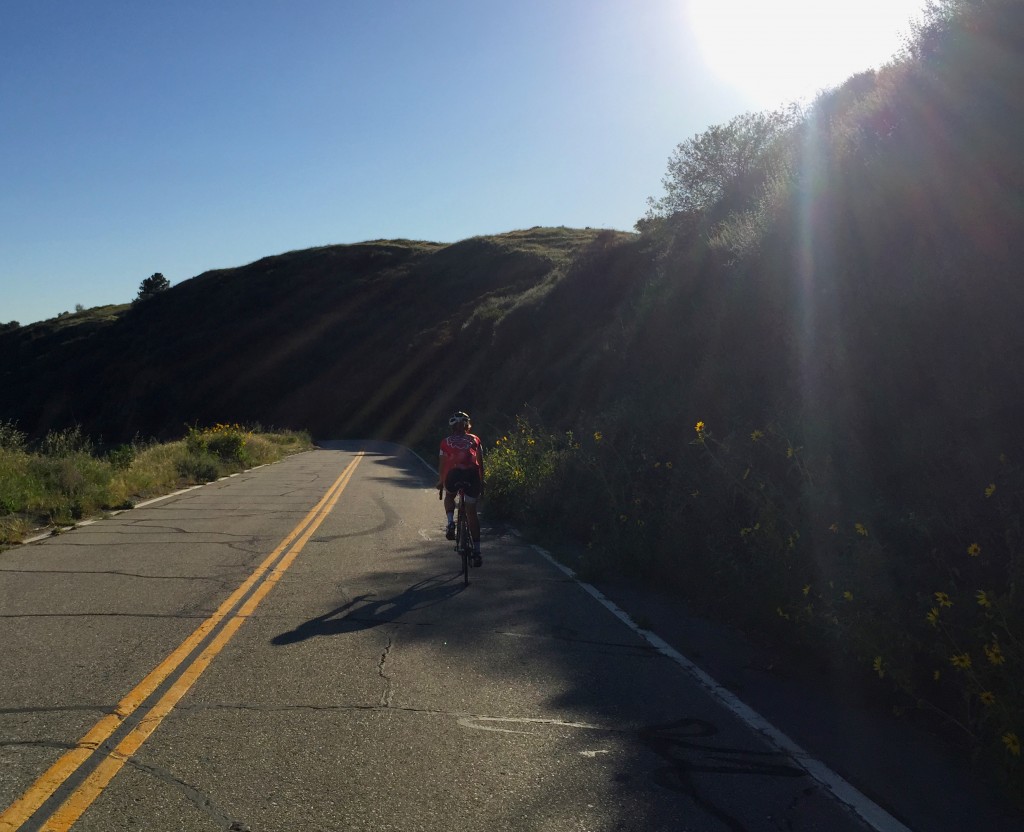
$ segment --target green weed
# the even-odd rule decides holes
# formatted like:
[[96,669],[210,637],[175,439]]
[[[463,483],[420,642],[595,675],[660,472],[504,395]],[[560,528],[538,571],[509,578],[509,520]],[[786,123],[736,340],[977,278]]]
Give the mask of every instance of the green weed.
[[148,445],[138,441],[117,447],[100,456],[95,453],[93,442],[76,427],[49,433],[35,451],[25,448],[24,436],[10,423],[0,425],[0,502],[0,545],[21,542],[33,529],[60,527],[106,511],[131,507],[135,502],[189,485],[211,481],[255,464],[264,464],[312,447],[308,433],[288,431],[255,433],[236,426],[219,425],[205,429],[192,428],[184,441]]

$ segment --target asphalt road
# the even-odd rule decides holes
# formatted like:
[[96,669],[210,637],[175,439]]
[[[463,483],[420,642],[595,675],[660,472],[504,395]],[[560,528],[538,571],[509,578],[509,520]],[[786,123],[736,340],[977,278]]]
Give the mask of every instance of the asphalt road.
[[0,832],[11,830],[452,830],[640,830],[850,832],[872,828],[816,779],[713,697],[679,664],[660,652],[529,545],[512,536],[489,536],[484,543],[485,562],[463,589],[428,466],[406,450],[378,443],[328,443],[328,449],[306,453],[0,555]]

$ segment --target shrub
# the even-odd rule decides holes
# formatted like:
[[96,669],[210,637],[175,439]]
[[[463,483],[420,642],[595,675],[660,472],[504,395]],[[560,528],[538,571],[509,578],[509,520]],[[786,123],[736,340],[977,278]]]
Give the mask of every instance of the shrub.
[[563,512],[558,503],[558,483],[562,480],[567,461],[581,451],[571,432],[560,436],[546,433],[535,428],[526,417],[518,417],[515,429],[497,440],[494,448],[486,455],[487,504],[500,515],[521,521],[540,522]]
[[186,442],[189,450],[195,453],[209,453],[226,462],[235,462],[245,466],[251,465],[251,457],[247,449],[247,443],[251,433],[241,426],[236,424],[227,425],[219,423],[211,427],[203,428],[189,427]]
[[26,437],[25,433],[17,429],[16,423],[10,420],[0,421],[0,449],[17,450],[21,450],[25,447]]
[[30,501],[26,509],[44,514],[49,522],[57,524],[67,524],[78,520],[107,506],[111,471],[110,467],[103,462],[83,453],[55,456],[36,456],[29,459],[28,472],[42,487],[41,494],[46,496],[45,502]]
[[208,452],[200,451],[189,451],[175,462],[176,471],[181,477],[190,483],[201,483],[214,481],[221,476],[221,469],[217,457]]
[[110,450],[107,454],[106,458],[108,462],[114,469],[123,470],[130,468],[136,456],[136,450],[134,446],[129,444],[122,444]]
[[91,439],[83,433],[79,424],[69,428],[48,432],[40,444],[40,451],[44,456],[58,458],[82,454],[92,454],[93,444]]

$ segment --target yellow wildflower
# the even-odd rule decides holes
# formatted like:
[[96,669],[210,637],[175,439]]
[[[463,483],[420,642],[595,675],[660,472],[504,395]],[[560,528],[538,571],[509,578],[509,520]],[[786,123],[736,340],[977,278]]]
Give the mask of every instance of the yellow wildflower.
[[695,430],[698,435],[703,433],[705,430],[705,423],[702,421],[698,421],[695,426]]
[[808,584],[802,588],[802,592],[804,596],[808,596],[812,585]]
[[926,616],[927,621],[932,624],[933,627],[937,626],[939,619],[939,609],[934,607],[933,607]]
[[757,442],[764,437],[764,433],[761,430],[757,429],[750,434],[751,441]]
[[995,702],[995,697],[993,693],[989,691],[984,691],[979,694],[979,698],[982,703],[987,706],[992,706]]
[[1021,756],[1021,747],[1020,740],[1017,734],[1013,732],[1007,732],[1001,738],[1004,745],[1009,753],[1016,757]]
[[673,463],[670,461],[666,463],[666,468],[668,469],[672,469],[673,467]]
[[967,554],[972,557],[976,557],[980,555],[981,551],[981,546],[977,543],[972,543],[967,549]]
[[602,441],[603,437],[603,433],[600,431],[595,431],[593,435],[594,441],[598,442]]
[[1001,648],[997,640],[991,645],[984,645],[983,649],[989,662],[994,665],[1001,665],[1005,663],[1005,657],[1002,653]]
[[843,598],[847,601],[853,601],[854,596],[852,592],[847,590],[843,592]]
[[795,451],[793,447],[789,446],[787,449],[786,454],[787,458],[791,458],[795,455]]
[[874,671],[878,674],[879,678],[884,678],[885,674],[884,664],[882,656],[875,656],[873,663],[873,667]]
[[859,523],[855,523],[855,529],[856,533],[862,536],[868,536],[868,532],[866,528],[863,524],[858,522]]
[[954,606],[948,594],[944,592],[935,592],[934,597],[941,607],[949,607]]
[[661,467],[661,462],[657,462],[654,464],[654,468],[656,469]]
[[966,670],[972,668],[972,661],[970,655],[966,653],[954,654],[950,659],[951,664],[955,667],[962,670]]
[[935,681],[939,681],[941,677],[941,671],[937,669],[933,671],[933,680]]
[[986,608],[990,608],[992,605],[991,601],[986,591],[982,590],[977,590],[976,595],[977,601],[979,605]]
[[996,490],[996,485],[993,483],[986,487],[984,492],[986,498],[990,498]]

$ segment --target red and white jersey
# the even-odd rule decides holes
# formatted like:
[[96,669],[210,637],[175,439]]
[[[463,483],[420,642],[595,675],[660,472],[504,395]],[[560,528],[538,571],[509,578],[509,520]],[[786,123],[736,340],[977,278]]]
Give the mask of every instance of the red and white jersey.
[[440,448],[440,470],[442,475],[453,469],[469,469],[476,468],[482,471],[482,450],[480,438],[470,433],[460,434],[456,433],[442,440]]

